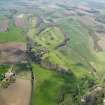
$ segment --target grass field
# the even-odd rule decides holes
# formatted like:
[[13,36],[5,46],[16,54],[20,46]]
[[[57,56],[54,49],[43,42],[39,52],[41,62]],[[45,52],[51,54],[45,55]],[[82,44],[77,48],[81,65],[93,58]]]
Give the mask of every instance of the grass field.
[[0,65],[0,74],[5,73],[7,70],[8,72],[8,70],[10,66],[8,65]]
[[24,39],[24,35],[22,35],[22,30],[11,25],[8,30],[7,32],[0,32],[0,43],[7,42],[24,42],[25,40]]
[[40,32],[39,33],[37,27],[36,29],[36,24],[35,24],[37,21],[37,19],[35,19],[35,16],[32,20],[32,26],[31,24],[30,28],[28,32],[28,37],[29,35],[30,39],[31,37],[35,44],[36,42],[38,46],[39,44],[40,46],[48,48],[49,50],[53,49],[58,45],[64,41],[64,36],[61,30],[57,27],[51,27],[53,26],[46,28]]
[[37,104],[38,105],[56,105],[56,93],[57,93],[59,88],[62,84],[63,80],[58,78],[58,79],[54,77],[54,73],[51,72],[47,70],[45,70],[41,68],[37,65],[33,65],[33,71],[35,75],[36,80],[34,90],[35,94],[34,92],[32,101],[33,105]]
[[[64,19],[59,21],[58,23],[59,27],[47,27],[39,33],[37,32],[39,31],[35,24],[32,23],[36,23],[37,19],[33,18],[33,20],[29,30],[28,33],[29,38],[40,48],[45,48],[49,49],[47,53],[43,55],[43,59],[46,59],[54,64],[62,65],[68,68],[71,75],[67,76],[67,75],[62,76],[57,73],[56,72],[45,69],[35,64],[32,65],[34,74],[35,76],[35,84],[34,91],[32,99],[32,104],[35,105],[54,105],[61,104],[62,102],[62,94],[65,94],[64,105],[66,105],[66,103],[70,103],[70,105],[79,105],[80,103],[80,99],[85,93],[91,87],[96,83],[98,82],[97,77],[93,78],[94,77],[90,73],[93,69],[90,63],[95,61],[96,63],[97,59],[94,53],[91,49],[92,49],[92,47],[90,43],[90,37],[87,29],[80,25],[78,21],[70,19]],[[70,40],[63,46],[59,46],[56,50],[55,47],[63,42],[65,38],[65,34]],[[35,45],[35,47],[33,47],[33,50],[37,50]],[[81,86],[81,84],[85,84]]]
[[[91,37],[89,35],[88,30],[81,25],[77,20],[73,20],[69,18],[68,19],[64,19],[59,21],[58,23],[60,28],[56,28],[51,27],[47,28],[39,34],[38,35],[36,34],[38,30],[37,28],[32,31],[28,31],[30,32],[27,34],[30,35],[29,33],[31,32],[33,33],[31,37],[33,41],[34,42],[38,42],[36,43],[41,44],[41,47],[46,47],[49,51],[43,56],[43,60],[47,58],[51,63],[63,65],[68,68],[71,75],[67,76],[68,75],[64,76],[63,77],[55,72],[50,71],[43,68],[35,64],[33,64],[33,71],[36,79],[35,84],[33,96],[32,101],[33,105],[37,104],[38,105],[57,105],[58,103],[62,103],[62,97],[63,91],[66,95],[65,96],[64,105],[69,105],[68,102],[71,105],[80,105],[80,98],[89,91],[89,89],[94,85],[99,84],[103,81],[99,81],[103,75],[102,75],[104,67],[102,64],[104,64],[102,59],[101,58],[101,57],[105,56],[95,52],[92,47],[90,40]],[[60,43],[64,40],[64,34],[67,34],[67,37],[70,39],[63,48],[62,46],[55,50],[54,47]],[[94,72],[93,69],[94,67],[96,70],[96,75],[95,77],[90,73]],[[51,37],[55,38],[51,40],[50,41]],[[59,32],[59,29],[63,30]]]
[[[90,37],[87,30],[78,23],[78,21],[69,19],[67,20],[63,20],[59,21],[59,26],[62,31],[66,34],[67,34],[69,39],[70,39],[65,47],[62,47],[56,50],[51,50],[48,54],[44,55],[47,56],[51,62],[58,64],[62,64],[71,69],[73,65],[78,66],[76,65],[81,64],[81,68],[83,68],[85,70],[91,69],[90,65],[88,63],[92,62],[96,62],[96,57],[94,53],[91,49],[92,49],[90,43]],[[74,67],[73,70],[75,70]]]
[[[36,105],[34,104],[41,105],[56,105],[61,103],[64,102],[64,104],[69,103],[71,103],[66,105],[76,105],[74,104],[78,105],[75,103],[80,103],[80,100],[79,100],[82,95],[87,91],[89,86],[91,87],[91,81],[95,82],[95,78],[92,78],[94,77],[87,75],[88,74],[84,73],[84,79],[80,78],[80,75],[79,77],[79,78],[73,74],[72,73],[69,75],[63,75],[63,76],[58,74],[55,72],[45,69],[41,68],[39,65],[33,64],[32,66],[34,75],[35,75],[34,87],[32,101],[32,105]],[[82,71],[79,68],[78,74],[82,73],[81,75],[83,75],[83,71]],[[64,97],[62,96],[64,93]],[[65,98],[64,99],[64,100],[61,99]],[[81,86],[82,83],[82,88]]]
[[[25,0],[19,4],[18,0],[16,3],[27,8],[23,8],[22,12],[17,10],[17,11],[13,10],[13,11],[9,10],[9,12],[13,12],[13,16],[8,16],[12,23],[12,19],[16,17],[24,16],[25,20],[27,26],[22,29],[16,27],[12,24],[9,24],[8,32],[0,32],[0,43],[3,43],[3,48],[5,42],[24,42],[27,46],[27,52],[25,61],[28,63],[24,64],[16,64],[14,69],[18,75],[18,77],[25,79],[33,80],[32,71],[35,78],[34,83],[32,94],[32,105],[81,105],[81,99],[85,97],[85,95],[87,99],[93,89],[94,90],[98,87],[104,87],[103,84],[105,84],[105,50],[101,49],[103,47],[104,49],[104,42],[103,37],[104,39],[105,29],[104,18],[101,19],[101,17],[105,17],[104,14],[105,8],[103,0],[101,2],[97,0],[67,0],[69,1],[64,0],[60,1],[55,0],[49,1],[51,0],[43,0],[35,1],[35,5],[33,0],[32,2],[23,4]],[[4,66],[0,65],[0,74],[4,73],[8,70],[9,66]],[[98,99],[95,93],[93,92],[89,98],[91,99],[95,98],[94,101]],[[98,41],[102,41],[100,46]],[[17,20],[17,24],[22,24],[18,22]],[[105,94],[103,99],[101,100],[105,99]],[[104,105],[102,104],[96,104],[99,105]],[[5,55],[5,51],[3,54]],[[101,34],[99,34],[102,33],[102,37]]]

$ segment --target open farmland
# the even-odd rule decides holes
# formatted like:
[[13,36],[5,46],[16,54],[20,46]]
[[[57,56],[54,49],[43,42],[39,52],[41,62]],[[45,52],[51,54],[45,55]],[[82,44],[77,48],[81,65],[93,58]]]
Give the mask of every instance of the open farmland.
[[24,35],[22,35],[21,29],[19,29],[13,26],[10,26],[9,30],[5,32],[0,32],[0,41],[1,43],[6,42],[24,42]]
[[[25,64],[18,64],[13,67],[14,70],[16,70],[16,73],[17,73],[17,77],[16,77],[16,80],[15,83],[11,83],[9,84],[8,88],[6,88],[5,89],[0,87],[0,104],[3,104],[3,105],[11,105],[11,104],[15,104],[15,105],[29,105],[30,102],[30,97],[31,97],[31,73],[30,73],[29,68],[27,68],[26,67],[24,68],[24,66]],[[5,70],[6,73],[8,71],[8,69],[11,69],[8,67],[8,65],[6,66],[5,64],[4,66],[1,66],[2,68],[0,69],[0,73],[3,73],[3,72],[1,72],[1,69],[3,70]],[[6,67],[8,67],[7,70],[5,70]],[[5,68],[3,69],[3,67]],[[12,92],[12,95],[11,95]],[[20,93],[22,93],[20,94]],[[23,100],[23,99],[25,99]],[[0,81],[1,82],[1,81]],[[5,95],[6,94],[6,95]]]
[[0,105],[104,105],[105,103],[105,18],[105,1],[103,0],[55,0],[7,0],[1,0],[0,3]]

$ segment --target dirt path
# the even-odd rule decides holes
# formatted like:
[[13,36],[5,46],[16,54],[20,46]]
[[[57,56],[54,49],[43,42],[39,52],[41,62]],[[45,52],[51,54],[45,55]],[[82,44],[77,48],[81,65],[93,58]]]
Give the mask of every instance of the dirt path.
[[9,87],[5,89],[1,89],[0,92],[0,105],[29,105],[30,101],[31,93],[31,80],[27,79],[29,80],[23,79],[21,79],[17,78],[16,83],[11,84]]

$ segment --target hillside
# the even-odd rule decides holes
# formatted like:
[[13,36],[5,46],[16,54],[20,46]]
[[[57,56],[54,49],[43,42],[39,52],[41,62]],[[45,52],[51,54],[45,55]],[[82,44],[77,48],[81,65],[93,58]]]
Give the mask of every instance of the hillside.
[[[105,25],[105,18],[104,20],[105,15],[104,10],[105,12],[105,1],[103,0],[100,1],[96,0],[61,0],[62,1],[56,0],[51,1],[47,0],[37,0],[39,1],[33,0],[34,1],[28,0],[18,0],[20,1],[12,0],[11,1],[7,0],[5,1],[1,0],[0,3],[0,13],[1,11],[0,18],[0,79],[1,77],[0,83],[2,87],[2,75],[8,72],[13,65],[13,71],[15,71],[17,76],[16,79],[20,79],[29,80],[29,89],[31,86],[31,92],[26,88],[23,89],[29,92],[29,100],[32,105],[104,105],[105,97],[105,79],[104,75],[105,71]],[[7,87],[8,91],[12,89]],[[6,2],[10,5],[7,6]],[[11,87],[15,85],[10,85]],[[15,103],[14,105],[19,105]],[[22,86],[25,87],[25,84]],[[16,86],[17,80],[15,84]]]

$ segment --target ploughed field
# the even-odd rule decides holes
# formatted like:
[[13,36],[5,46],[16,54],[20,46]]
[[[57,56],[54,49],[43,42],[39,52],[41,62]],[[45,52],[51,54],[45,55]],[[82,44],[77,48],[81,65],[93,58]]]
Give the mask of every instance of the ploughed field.
[[[29,69],[23,66],[27,64],[18,64],[14,66],[13,69],[14,70],[16,71],[16,80],[15,82],[11,82],[7,85],[9,86],[5,88],[1,87],[1,85],[3,81],[1,81],[1,73],[0,76],[0,84],[1,82],[0,87],[0,104],[3,105],[28,105],[30,104],[31,90],[31,73]],[[11,66],[10,65],[2,64],[4,65],[0,65],[0,71],[2,74],[7,72],[8,70],[8,68],[9,70]]]
[[[17,101],[20,96],[14,91],[17,90],[22,91],[24,99],[23,102],[25,102],[31,98],[32,105],[103,105],[105,98],[105,58],[105,12],[104,14],[105,6],[105,1],[103,0],[100,1],[96,0],[67,0],[52,0],[54,1],[42,0],[37,1],[35,0],[10,0],[1,0],[0,3],[0,56],[0,74],[7,72],[9,68],[9,66],[14,65],[14,69],[17,74],[17,81],[9,87],[5,89],[1,89],[3,97],[9,97],[5,95],[6,90],[9,95],[13,88],[14,97],[5,98],[5,102],[9,103],[3,105],[9,105],[10,100]],[[0,100],[0,104],[4,102],[3,100]],[[32,90],[31,89],[31,81],[32,83]],[[14,103],[14,105],[18,105],[19,104]],[[25,105],[22,103],[18,103],[22,105]],[[32,97],[31,96],[31,91],[32,91]],[[15,97],[16,93],[18,95]],[[32,72],[32,75],[29,74]],[[26,93],[27,95],[23,94]]]

